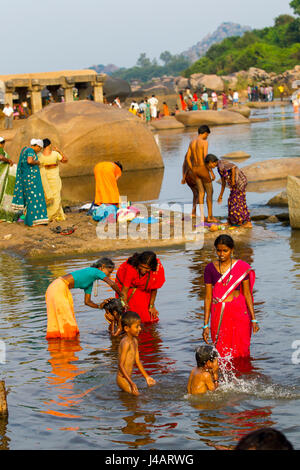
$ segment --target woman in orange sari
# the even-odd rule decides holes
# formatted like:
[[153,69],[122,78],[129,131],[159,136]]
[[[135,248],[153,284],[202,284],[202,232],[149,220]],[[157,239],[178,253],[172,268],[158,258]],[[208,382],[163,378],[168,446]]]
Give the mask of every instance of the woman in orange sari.
[[94,167],[95,183],[95,197],[94,204],[98,206],[102,204],[113,204],[118,205],[120,196],[117,184],[117,181],[120,177],[122,173],[123,168],[120,162],[100,162]]
[[236,358],[250,358],[250,348],[251,332],[255,333],[259,331],[258,322],[255,317],[252,294],[255,280],[255,274],[250,265],[241,260],[237,260],[232,257],[234,245],[233,239],[227,235],[220,235],[215,241],[215,246],[218,256],[218,260],[214,263],[209,263],[206,267],[204,273],[204,278],[206,290],[205,297],[205,314],[203,330],[203,338],[208,345],[209,327],[209,319],[211,315],[210,327],[212,340],[221,357]]
[[157,290],[162,287],[165,281],[164,268],[154,252],[148,251],[141,253],[136,253],[120,266],[117,272],[116,279],[116,283],[127,301],[129,310],[136,312],[140,316],[143,323],[150,322],[159,322],[158,316],[159,314],[154,305],[157,294]]
[[74,339],[79,334],[79,330],[77,324],[74,312],[73,298],[71,293],[71,289],[78,288],[84,290],[85,293],[84,300],[85,305],[95,308],[103,309],[103,303],[99,304],[94,303],[91,299],[93,284],[96,280],[101,280],[105,282],[120,295],[122,296],[121,292],[117,285],[110,278],[112,272],[114,268],[114,263],[108,258],[102,258],[90,267],[78,270],[56,279],[50,284],[46,292],[47,318],[47,332],[46,339],[56,338],[67,339]]

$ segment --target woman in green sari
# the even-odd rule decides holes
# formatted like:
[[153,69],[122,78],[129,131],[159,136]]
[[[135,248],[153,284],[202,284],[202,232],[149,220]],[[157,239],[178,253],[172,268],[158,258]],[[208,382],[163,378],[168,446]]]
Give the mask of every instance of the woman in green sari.
[[145,114],[145,119],[147,123],[151,121],[151,120],[150,103],[149,103],[147,98],[145,98],[146,103]]
[[0,222],[13,222],[17,220],[17,214],[13,211],[12,206],[12,201],[15,183],[16,175],[16,167],[10,159],[10,158],[4,149],[5,141],[4,137],[0,137]]
[[24,147],[21,152],[17,168],[16,181],[12,203],[14,210],[24,212],[25,217],[24,221],[27,226],[34,226],[48,223],[47,210],[44,192],[42,184],[39,166],[40,164],[37,154],[43,149],[43,141],[39,139],[32,139],[30,142],[30,147]]

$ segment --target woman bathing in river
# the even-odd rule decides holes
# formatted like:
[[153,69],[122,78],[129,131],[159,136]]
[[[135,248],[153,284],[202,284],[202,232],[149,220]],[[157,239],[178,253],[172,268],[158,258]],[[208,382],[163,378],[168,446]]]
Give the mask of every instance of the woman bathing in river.
[[165,281],[164,269],[162,265],[154,252],[150,251],[140,253],[136,253],[120,266],[117,272],[116,279],[116,283],[127,301],[130,310],[138,313],[143,323],[148,322],[158,322],[158,312],[154,306],[158,288],[161,288]]
[[99,304],[94,303],[91,299],[91,295],[94,282],[99,279],[107,283],[118,295],[123,296],[119,288],[110,278],[112,272],[114,268],[114,264],[109,258],[102,258],[88,268],[81,269],[61,277],[53,281],[49,286],[46,292],[47,316],[48,318],[46,339],[54,338],[73,339],[78,335],[79,331],[75,317],[73,299],[70,290],[74,288],[78,288],[85,291],[84,304],[94,308],[103,308],[103,303]]
[[230,189],[230,194],[228,200],[228,222],[232,225],[241,225],[246,228],[251,228],[252,226],[249,212],[246,201],[246,193],[247,179],[244,173],[235,165],[225,160],[219,160],[214,154],[208,154],[205,159],[205,163],[212,180],[216,179],[212,170],[216,166],[221,177],[221,191],[218,199],[218,203],[222,203],[223,194],[227,183]]
[[211,315],[210,327],[211,331],[211,338],[221,357],[230,356],[230,358],[250,358],[250,346],[251,332],[256,333],[259,331],[258,323],[255,317],[252,294],[255,280],[255,274],[250,265],[243,261],[233,258],[234,241],[229,235],[221,235],[216,239],[214,244],[217,252],[218,259],[214,262],[209,263],[205,268],[204,274],[205,290],[205,311],[203,331],[203,338],[208,345],[209,334],[209,319]]

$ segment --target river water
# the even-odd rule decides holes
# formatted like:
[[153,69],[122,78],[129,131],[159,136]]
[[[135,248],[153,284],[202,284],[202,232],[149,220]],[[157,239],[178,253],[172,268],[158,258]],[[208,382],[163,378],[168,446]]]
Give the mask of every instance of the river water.
[[[46,322],[45,291],[52,279],[71,271],[89,266],[93,259],[46,260],[33,263],[4,254],[0,254],[0,302],[1,310],[0,339],[0,371],[8,389],[9,421],[0,421],[0,449],[212,449],[217,446],[232,447],[243,434],[260,427],[271,426],[283,431],[295,448],[300,448],[300,324],[299,319],[300,233],[276,223],[267,227],[276,233],[276,238],[256,241],[238,247],[237,256],[250,263],[256,271],[255,306],[261,329],[251,340],[251,361],[245,370],[231,374],[225,373],[218,391],[203,397],[188,397],[186,387],[190,371],[195,364],[194,350],[201,340],[203,319],[203,299],[204,295],[203,272],[205,265],[215,257],[213,249],[159,251],[158,255],[165,268],[167,281],[158,294],[157,307],[160,313],[159,325],[144,328],[139,338],[141,359],[146,369],[158,383],[149,389],[142,376],[136,373],[134,379],[141,393],[139,397],[132,397],[120,392],[115,383],[118,339],[110,339],[102,312],[84,306],[82,291],[73,290],[76,315],[81,337],[76,341],[45,341]],[[234,150],[243,150],[251,154],[251,158],[240,165],[264,159],[298,155],[300,124],[290,109],[276,108],[270,111],[259,112],[257,116],[270,117],[270,121],[243,126],[213,128],[209,141],[209,151],[219,156]],[[166,167],[161,174],[159,189],[156,176],[153,192],[149,186],[148,199],[157,202],[190,202],[191,195],[186,187],[179,184],[183,154],[195,130],[180,132],[162,132],[156,136]],[[282,187],[280,183],[273,186],[261,185],[247,195],[251,213],[269,211],[264,203]],[[97,300],[111,296],[111,291],[101,283]],[[127,258],[128,253],[111,253],[117,266]],[[216,215],[226,215],[226,205],[216,207]]]

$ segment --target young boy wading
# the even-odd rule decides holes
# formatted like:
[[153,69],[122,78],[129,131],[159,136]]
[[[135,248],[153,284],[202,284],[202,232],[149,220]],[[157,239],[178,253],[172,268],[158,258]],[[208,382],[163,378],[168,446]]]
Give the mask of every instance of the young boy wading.
[[201,221],[204,222],[204,212],[203,208],[205,192],[207,195],[207,205],[208,213],[207,222],[214,222],[218,221],[212,216],[212,198],[213,190],[210,176],[205,164],[205,158],[208,152],[208,144],[207,139],[210,133],[210,128],[206,125],[201,125],[198,130],[198,137],[191,141],[184,160],[183,169],[183,175],[182,184],[187,183],[193,193],[193,202],[192,217],[196,217],[197,202],[199,204]]

